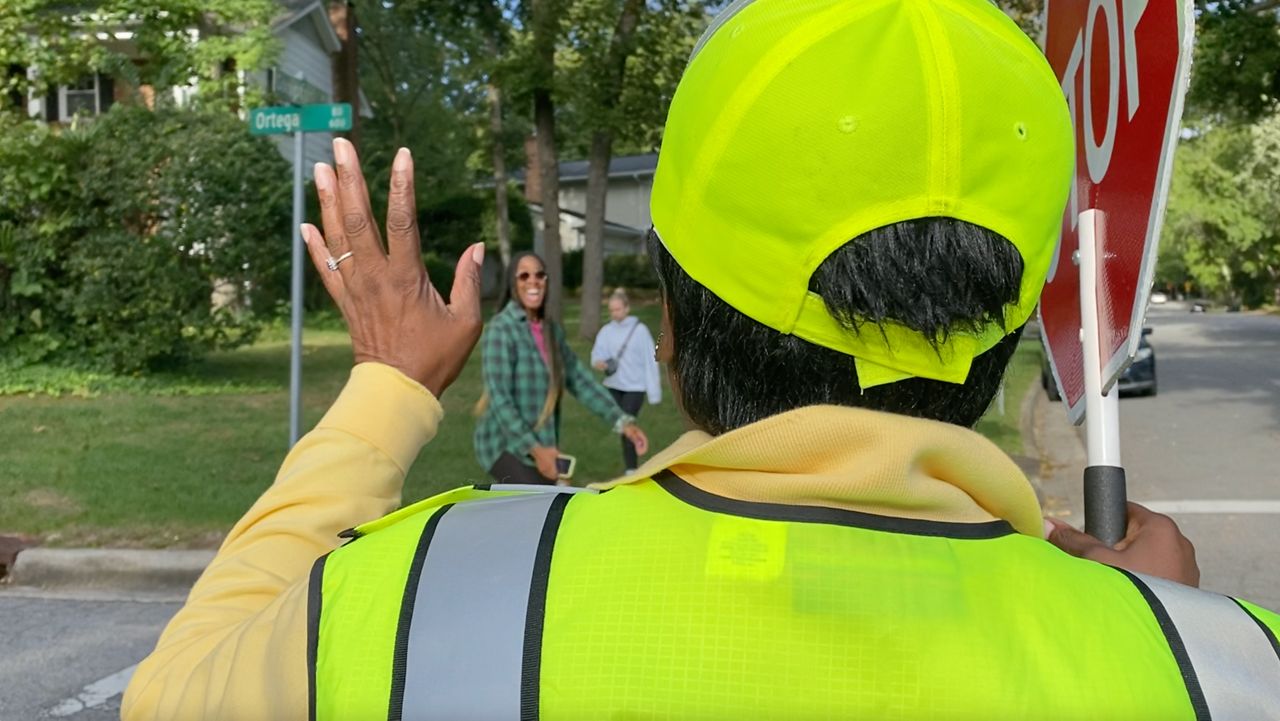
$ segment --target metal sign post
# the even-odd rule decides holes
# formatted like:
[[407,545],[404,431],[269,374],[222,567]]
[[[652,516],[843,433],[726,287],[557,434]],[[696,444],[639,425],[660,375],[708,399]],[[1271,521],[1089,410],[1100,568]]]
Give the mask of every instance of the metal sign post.
[[351,105],[343,103],[260,108],[251,110],[248,119],[251,134],[260,135],[292,133],[294,137],[293,160],[293,180],[291,310],[290,407],[289,424],[289,447],[294,446],[301,434],[300,408],[301,404],[301,365],[302,345],[304,249],[300,227],[304,219],[304,141],[306,132],[338,132],[350,130],[352,126]]
[[303,315],[303,244],[300,227],[304,216],[303,182],[304,132],[294,132],[294,154],[292,232],[291,327],[290,398],[289,447],[295,445],[300,435],[302,327]]

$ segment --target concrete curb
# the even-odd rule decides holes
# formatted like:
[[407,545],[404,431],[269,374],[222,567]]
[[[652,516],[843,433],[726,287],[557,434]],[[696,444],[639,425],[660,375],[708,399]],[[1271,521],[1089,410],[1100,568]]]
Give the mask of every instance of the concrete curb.
[[52,589],[107,589],[123,592],[185,592],[191,587],[214,557],[215,551],[208,550],[66,549],[27,548],[18,553],[16,561],[5,580],[6,585]]

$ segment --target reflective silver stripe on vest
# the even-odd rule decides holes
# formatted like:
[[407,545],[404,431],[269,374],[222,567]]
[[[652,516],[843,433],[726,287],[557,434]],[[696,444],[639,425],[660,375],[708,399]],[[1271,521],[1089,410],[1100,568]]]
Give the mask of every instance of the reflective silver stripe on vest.
[[[521,690],[529,593],[539,542],[548,513],[557,498],[587,489],[533,487],[538,493],[458,503],[440,520],[424,559],[409,632],[402,714],[403,721],[487,719],[519,719],[521,715]],[[494,486],[492,490],[513,490],[512,486]]]
[[1164,608],[1177,631],[1200,686],[1212,721],[1251,721],[1280,720],[1280,658],[1255,619],[1230,598],[1146,575],[1134,574],[1148,587]]

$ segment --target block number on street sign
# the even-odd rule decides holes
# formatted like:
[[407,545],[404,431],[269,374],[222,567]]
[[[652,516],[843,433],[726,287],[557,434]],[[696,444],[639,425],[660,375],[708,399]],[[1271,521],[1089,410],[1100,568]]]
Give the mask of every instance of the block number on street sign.
[[1115,381],[1136,351],[1155,266],[1155,254],[1178,134],[1190,60],[1193,10],[1191,0],[1046,0],[1045,53],[1061,83],[1076,132],[1076,170],[1064,219],[1060,244],[1052,262],[1040,306],[1042,335],[1058,385],[1072,420],[1078,422],[1084,413],[1084,356],[1081,341],[1080,272],[1071,259],[1078,247],[1078,216],[1085,209],[1099,209],[1105,218],[1098,255],[1098,330],[1102,357],[1086,361],[1100,365],[1104,389]]
[[250,111],[248,121],[251,134],[262,135],[302,132],[342,132],[352,129],[352,110],[350,104],[344,103],[257,108]]

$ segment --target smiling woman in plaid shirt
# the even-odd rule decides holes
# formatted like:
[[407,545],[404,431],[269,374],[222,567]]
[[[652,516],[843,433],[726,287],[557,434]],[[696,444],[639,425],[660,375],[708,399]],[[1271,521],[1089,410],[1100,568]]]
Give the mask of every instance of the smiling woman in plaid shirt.
[[473,437],[478,462],[498,482],[549,484],[557,480],[556,459],[558,454],[560,415],[559,401],[566,389],[588,408],[633,443],[642,455],[647,449],[647,438],[632,416],[625,413],[568,346],[562,326],[543,316],[547,279],[544,262],[536,255],[526,252],[512,261],[511,300],[487,325],[482,340],[482,367],[484,394],[480,404],[481,415]]

